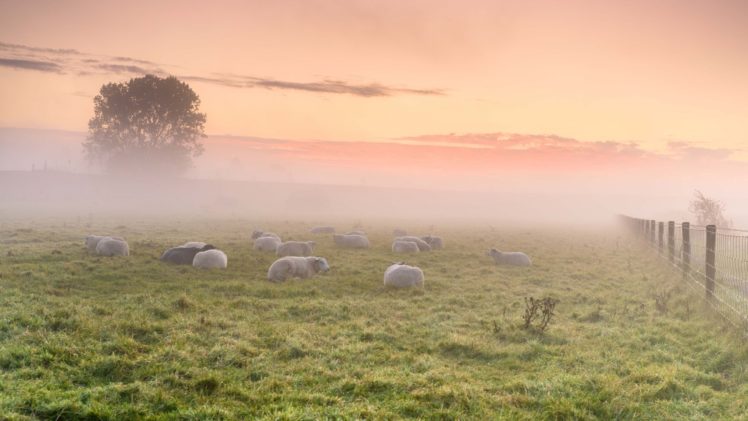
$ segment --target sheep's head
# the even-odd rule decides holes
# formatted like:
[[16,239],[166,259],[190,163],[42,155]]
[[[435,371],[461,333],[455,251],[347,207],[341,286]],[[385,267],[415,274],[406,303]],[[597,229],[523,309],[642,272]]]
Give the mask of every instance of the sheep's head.
[[201,248],[200,251],[205,251],[213,249],[216,249],[216,247],[211,244],[207,244]]
[[261,237],[263,235],[263,231],[255,230],[254,230],[251,236],[252,239],[256,239]]
[[317,257],[315,258],[314,259],[314,266],[317,272],[327,272],[330,268],[326,258]]
[[499,256],[503,253],[494,248],[491,248],[491,249],[487,251],[486,255],[489,256]]

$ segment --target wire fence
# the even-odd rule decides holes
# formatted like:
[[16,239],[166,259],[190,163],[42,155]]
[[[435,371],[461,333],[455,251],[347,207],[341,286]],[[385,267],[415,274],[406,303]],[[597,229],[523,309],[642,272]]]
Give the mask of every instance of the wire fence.
[[680,271],[688,285],[703,293],[706,300],[717,312],[737,327],[748,333],[748,231],[719,228],[713,225],[703,226],[692,225],[687,222],[661,221],[649,220],[621,215],[620,220],[624,227],[647,245],[664,260]]

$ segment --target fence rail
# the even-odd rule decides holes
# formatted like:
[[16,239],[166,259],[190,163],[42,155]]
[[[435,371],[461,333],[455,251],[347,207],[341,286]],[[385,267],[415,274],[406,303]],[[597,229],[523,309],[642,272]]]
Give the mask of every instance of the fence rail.
[[624,227],[648,246],[673,267],[682,272],[684,280],[691,286],[703,292],[706,300],[716,311],[736,326],[748,333],[748,231],[719,228],[713,225],[702,226],[692,225],[688,222],[663,221],[649,220],[621,215],[620,220]]

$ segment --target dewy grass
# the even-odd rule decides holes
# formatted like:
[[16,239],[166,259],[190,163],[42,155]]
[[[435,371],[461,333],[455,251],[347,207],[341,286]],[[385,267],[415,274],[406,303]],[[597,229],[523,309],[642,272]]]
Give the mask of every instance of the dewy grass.
[[[667,268],[615,233],[442,227],[445,250],[406,256],[390,253],[391,226],[364,226],[374,246],[369,250],[343,250],[335,248],[329,235],[313,236],[304,224],[278,221],[261,224],[288,239],[317,240],[316,254],[329,259],[331,272],[311,279],[274,284],[264,279],[274,256],[253,251],[249,236],[257,221],[186,220],[182,221],[130,220],[96,224],[3,222],[0,232],[0,419],[319,419],[324,418],[551,419],[727,419],[744,417],[748,410],[748,346]],[[158,257],[165,248],[190,240],[208,241],[229,254],[229,269],[208,271],[160,263]],[[86,255],[82,238],[89,233],[110,233],[127,237],[133,255],[127,258],[103,258]],[[390,289],[382,287],[383,270],[392,262],[402,260],[422,268],[426,277],[424,289]],[[554,316],[545,333],[521,328],[525,296],[559,299]],[[492,246],[529,253],[535,265],[529,268],[497,267],[483,253]],[[665,312],[657,309],[656,291],[671,291]]]

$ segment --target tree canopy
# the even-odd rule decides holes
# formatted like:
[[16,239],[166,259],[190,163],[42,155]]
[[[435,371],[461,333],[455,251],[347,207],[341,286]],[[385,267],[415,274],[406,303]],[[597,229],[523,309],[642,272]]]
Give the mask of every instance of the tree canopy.
[[110,83],[103,85],[99,93],[94,99],[94,115],[89,121],[89,134],[83,146],[89,160],[102,163],[109,171],[119,173],[136,171],[140,172],[173,174],[182,172],[191,166],[192,160],[204,151],[200,141],[204,135],[205,114],[199,112],[200,100],[197,94],[185,83],[172,76],[163,78],[153,75],[146,76],[131,79],[125,83]]
[[724,214],[726,207],[722,202],[705,196],[701,191],[697,190],[694,193],[694,199],[690,202],[689,211],[697,217],[697,223],[700,225],[708,225],[712,224],[724,228],[729,228],[731,225],[731,221],[727,220]]

